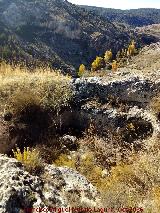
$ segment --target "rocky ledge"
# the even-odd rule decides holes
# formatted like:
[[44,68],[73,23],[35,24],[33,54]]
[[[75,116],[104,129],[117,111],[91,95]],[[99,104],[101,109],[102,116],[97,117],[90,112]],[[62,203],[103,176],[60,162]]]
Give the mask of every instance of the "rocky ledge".
[[[60,127],[59,131],[63,134],[68,134],[69,130],[73,136],[79,134],[88,128],[92,122],[96,126],[97,132],[103,135],[104,132],[111,129],[114,131],[119,131],[125,132],[127,127],[131,123],[139,129],[136,133],[138,135],[128,142],[133,142],[141,137],[145,139],[148,137],[158,134],[159,130],[159,123],[158,116],[148,107],[153,97],[160,93],[160,86],[159,73],[158,71],[148,75],[136,75],[126,72],[116,73],[103,78],[96,77],[73,79],[71,83],[74,92],[74,96],[70,107],[63,110],[55,119],[55,126]],[[0,128],[0,149],[3,154],[10,152],[15,145],[19,143],[23,143],[22,139],[31,138],[34,131],[32,130],[38,126],[38,121],[34,123],[35,127],[33,125],[19,122],[11,125],[1,117]],[[35,142],[39,135],[33,135]]]
[[[67,134],[69,129],[80,131],[83,131],[90,126],[91,123],[96,126],[97,134],[104,136],[105,131],[111,130],[115,132],[121,132],[126,142],[133,143],[139,139],[142,144],[149,137],[154,137],[160,133],[160,126],[158,117],[149,107],[152,98],[160,92],[160,82],[158,77],[142,76],[136,76],[125,73],[117,73],[107,78],[100,78],[96,77],[90,78],[83,78],[72,80],[72,84],[74,92],[74,97],[71,104],[71,107],[63,110],[55,122],[60,122],[61,130],[64,130],[63,134]],[[99,195],[94,186],[88,180],[73,169],[58,167],[45,164],[43,174],[36,174],[39,176],[34,176],[25,171],[24,167],[17,160],[1,154],[0,157],[0,213],[11,213],[24,212],[24,208],[49,207],[57,206],[60,207],[65,207],[73,205],[90,206],[98,206],[100,202]],[[1,153],[8,153],[18,142],[18,133],[27,131],[30,129],[33,131],[34,127],[26,129],[22,127],[26,127],[29,124],[21,123],[15,124],[5,121],[1,116],[0,127],[0,147]],[[21,126],[21,131],[17,131],[17,134],[14,134],[18,125]],[[70,136],[65,136],[64,141],[70,139]],[[39,123],[35,123],[36,127]],[[29,136],[31,137],[30,131]]]

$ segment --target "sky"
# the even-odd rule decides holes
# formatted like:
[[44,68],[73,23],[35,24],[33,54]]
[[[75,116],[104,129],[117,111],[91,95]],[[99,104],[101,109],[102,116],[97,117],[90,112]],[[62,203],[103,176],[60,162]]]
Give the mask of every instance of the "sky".
[[102,7],[110,8],[123,9],[129,9],[146,8],[159,8],[160,10],[160,0],[67,0],[70,2],[76,4],[82,5],[86,5]]

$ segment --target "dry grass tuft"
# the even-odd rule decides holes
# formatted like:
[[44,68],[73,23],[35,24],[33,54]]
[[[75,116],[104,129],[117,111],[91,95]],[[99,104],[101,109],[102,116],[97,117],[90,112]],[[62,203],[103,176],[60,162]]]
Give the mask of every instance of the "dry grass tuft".
[[72,95],[72,90],[70,86],[70,77],[61,75],[60,73],[57,73],[48,68],[44,70],[40,68],[36,69],[33,72],[29,72],[26,68],[17,67],[13,67],[4,63],[0,63],[0,96],[1,106],[0,110],[2,110],[19,111],[19,108],[23,108],[27,105],[32,105],[37,104],[43,106],[41,107],[57,108],[64,105],[67,105]]
[[17,150],[13,150],[14,157],[23,164],[26,170],[31,173],[36,173],[42,170],[43,166],[43,161],[41,157],[39,152],[35,149],[30,149],[28,146],[26,149],[25,147],[23,151],[22,151],[18,148],[15,149]]

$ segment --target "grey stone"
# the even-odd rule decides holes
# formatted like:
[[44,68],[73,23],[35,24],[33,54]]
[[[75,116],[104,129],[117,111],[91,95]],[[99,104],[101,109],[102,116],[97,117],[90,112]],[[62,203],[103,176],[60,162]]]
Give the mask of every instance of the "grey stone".
[[77,205],[80,204],[94,206],[98,205],[99,201],[99,195],[95,187],[84,177],[77,172],[72,169],[60,167],[56,167],[53,165],[46,165],[44,169],[44,174],[40,177],[32,175],[25,171],[21,163],[19,163],[16,159],[10,158],[4,155],[0,155],[0,213],[16,213],[23,209],[30,208],[46,208],[50,206],[55,207],[65,207],[70,206],[72,201],[70,197],[73,193],[76,198]]

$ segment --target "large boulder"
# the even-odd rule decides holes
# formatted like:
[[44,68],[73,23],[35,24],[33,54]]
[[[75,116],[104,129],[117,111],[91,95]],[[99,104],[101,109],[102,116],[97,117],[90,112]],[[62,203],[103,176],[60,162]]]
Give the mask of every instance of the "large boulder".
[[15,159],[9,158],[4,155],[0,155],[0,213],[15,213],[27,211],[31,211],[31,209],[34,209],[36,213],[36,208],[45,208],[45,210],[50,207],[68,207],[72,205],[75,207],[81,206],[85,207],[93,207],[99,205],[98,193],[95,187],[84,177],[77,172],[72,169],[59,167],[61,168],[56,167],[53,165],[46,165],[44,169],[44,173],[39,176],[33,176],[24,170],[23,166]]

